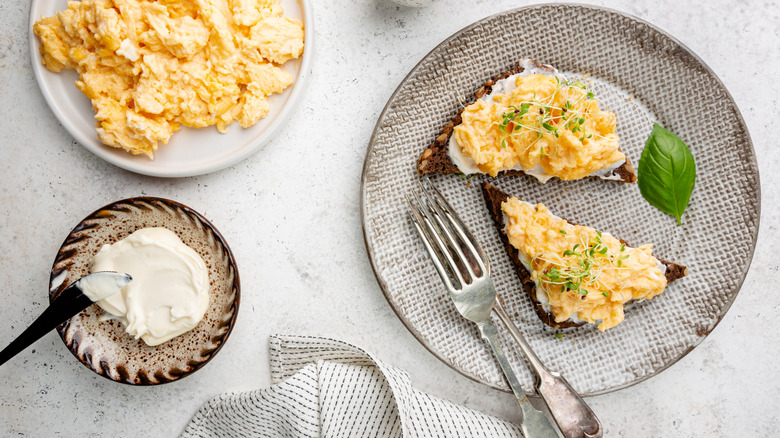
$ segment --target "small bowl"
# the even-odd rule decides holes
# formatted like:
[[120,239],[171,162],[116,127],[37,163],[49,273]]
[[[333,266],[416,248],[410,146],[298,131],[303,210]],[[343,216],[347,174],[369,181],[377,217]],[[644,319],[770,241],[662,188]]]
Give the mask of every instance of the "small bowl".
[[95,211],[79,223],[67,237],[58,252],[52,268],[49,287],[49,300],[53,300],[69,285],[89,272],[89,262],[104,244],[110,244],[122,239],[138,229],[149,227],[165,227],[174,232],[203,258],[209,272],[210,289],[209,306],[202,320],[195,328],[160,345],[151,347],[127,334],[121,323],[115,320],[100,320],[105,313],[98,305],[92,305],[60,326],[57,331],[70,351],[88,368],[107,379],[131,385],[155,385],[175,381],[191,374],[207,363],[219,350],[227,339],[235,323],[240,299],[239,275],[233,255],[223,237],[210,222],[189,207],[167,199],[148,197],[136,197],[115,202]]

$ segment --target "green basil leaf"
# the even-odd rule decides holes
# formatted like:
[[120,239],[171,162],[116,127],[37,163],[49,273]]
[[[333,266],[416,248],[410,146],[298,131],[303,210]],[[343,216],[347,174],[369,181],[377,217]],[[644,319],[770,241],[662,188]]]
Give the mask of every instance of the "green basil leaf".
[[677,218],[678,225],[681,225],[681,217],[689,202],[695,183],[696,170],[693,155],[683,141],[673,134],[655,123],[641,156],[638,166],[638,186],[643,197],[652,205],[660,210]]

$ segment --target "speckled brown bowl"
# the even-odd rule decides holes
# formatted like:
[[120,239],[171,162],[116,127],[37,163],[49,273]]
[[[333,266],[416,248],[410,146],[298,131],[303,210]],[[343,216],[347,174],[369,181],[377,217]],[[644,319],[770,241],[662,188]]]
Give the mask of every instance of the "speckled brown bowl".
[[87,367],[107,379],[131,385],[155,385],[178,380],[201,368],[217,353],[227,339],[236,320],[240,298],[239,276],[233,255],[223,238],[210,222],[189,207],[167,199],[147,197],[136,197],[115,202],[95,211],[77,225],[67,237],[58,252],[51,271],[49,294],[50,301],[54,299],[71,283],[88,273],[90,261],[103,245],[113,243],[142,228],[151,227],[164,227],[173,231],[202,257],[209,271],[210,290],[209,305],[203,319],[194,329],[158,346],[151,347],[125,333],[123,325],[116,320],[100,320],[104,312],[98,305],[92,305],[60,326],[57,330],[69,350]]

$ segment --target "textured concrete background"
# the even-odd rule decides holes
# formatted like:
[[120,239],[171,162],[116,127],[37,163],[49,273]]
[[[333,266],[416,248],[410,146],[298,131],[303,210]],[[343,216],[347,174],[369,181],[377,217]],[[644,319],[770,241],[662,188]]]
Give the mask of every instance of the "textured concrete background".
[[[72,227],[96,208],[121,198],[144,195],[167,197],[193,207],[211,220],[228,240],[238,260],[243,288],[241,312],[230,340],[210,364],[184,381],[158,387],[138,388],[117,384],[97,376],[75,360],[53,332],[0,369],[0,436],[176,436],[201,404],[220,392],[251,390],[269,385],[267,339],[271,333],[316,334],[343,339],[365,347],[410,373],[416,386],[433,394],[510,420],[519,416],[512,396],[488,389],[459,375],[428,353],[403,326],[386,302],[376,282],[366,256],[359,213],[360,177],[365,149],[380,110],[406,73],[443,39],[477,19],[530,2],[506,0],[444,1],[422,9],[401,8],[385,0],[314,2],[316,40],[313,74],[301,106],[283,131],[260,152],[233,167],[198,178],[160,179],[132,174],[105,163],[74,142],[48,109],[33,77],[28,53],[29,7],[25,0],[0,2],[0,204],[0,276],[5,292],[0,311],[0,345],[4,346],[42,311],[46,303],[48,275],[56,250]],[[637,386],[589,399],[610,437],[705,436],[772,436],[780,429],[780,380],[777,370],[780,298],[777,250],[780,219],[776,205],[780,154],[773,134],[780,94],[780,3],[722,0],[703,2],[611,0],[591,3],[627,12],[650,22],[673,35],[705,61],[723,81],[738,104],[752,136],[762,176],[762,218],[755,258],[739,297],[721,323],[701,345],[669,369]],[[716,250],[729,257],[728,242]]]

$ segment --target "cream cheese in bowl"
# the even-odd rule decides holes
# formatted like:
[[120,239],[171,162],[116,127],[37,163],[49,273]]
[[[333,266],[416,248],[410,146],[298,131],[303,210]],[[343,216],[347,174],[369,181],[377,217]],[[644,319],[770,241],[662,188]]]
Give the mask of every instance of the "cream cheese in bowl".
[[127,272],[134,280],[116,293],[97,302],[111,317],[120,321],[129,335],[139,338],[151,346],[156,346],[194,328],[203,318],[209,303],[209,288],[208,271],[202,258],[173,232],[163,227],[153,227],[138,230],[116,243],[104,245],[91,261],[90,272],[113,271]]
[[[107,245],[112,248],[110,253],[135,241],[138,261],[128,255],[130,266],[124,269],[115,261],[110,264],[115,269],[132,275],[134,284],[145,283],[152,287],[151,292],[164,292],[168,297],[153,295],[144,298],[145,305],[136,303],[127,290],[119,292],[117,297],[102,302],[109,305],[117,298],[127,312],[121,317],[112,315],[100,305],[89,307],[58,328],[58,333],[70,352],[86,367],[105,378],[119,383],[142,386],[163,384],[180,380],[206,365],[221,350],[234,327],[240,305],[240,279],[235,259],[225,239],[213,224],[192,208],[172,200],[154,197],[134,197],[113,202],[96,210],[78,223],[68,235],[57,253],[50,276],[49,300],[53,301],[74,281],[100,269],[109,269],[96,257]],[[122,319],[130,320],[135,310],[146,308],[150,302],[157,312],[138,312],[144,317],[136,319],[133,326],[123,324]],[[181,329],[188,325],[195,327],[176,336],[173,330],[167,333],[159,332],[158,319],[164,327]],[[176,261],[165,276],[159,271],[171,260]],[[133,267],[142,259],[152,263],[140,270]],[[143,279],[150,272],[157,272],[156,280]],[[169,336],[175,336],[155,346],[148,345]],[[162,286],[162,282],[169,283],[172,277],[174,287]],[[145,238],[131,237],[140,230],[146,230],[139,234]],[[176,304],[187,296],[187,305]],[[205,264],[206,274],[199,273]],[[135,336],[146,332],[146,338]],[[202,261],[192,255],[194,250]],[[207,299],[203,292],[208,286]],[[202,311],[205,301],[208,307]]]

